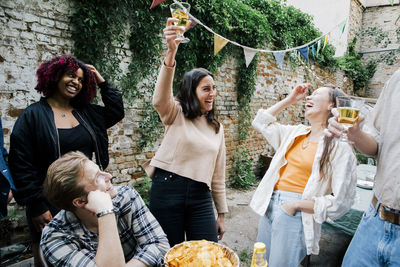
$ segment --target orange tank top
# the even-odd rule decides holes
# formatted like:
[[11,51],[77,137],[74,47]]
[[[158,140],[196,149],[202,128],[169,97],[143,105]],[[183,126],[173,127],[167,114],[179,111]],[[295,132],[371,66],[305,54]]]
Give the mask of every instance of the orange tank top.
[[280,177],[274,188],[276,190],[280,190],[299,193],[303,193],[305,187],[307,183],[312,171],[312,167],[318,145],[318,142],[309,142],[305,134],[297,137],[292,145],[285,155],[287,162],[280,170]]

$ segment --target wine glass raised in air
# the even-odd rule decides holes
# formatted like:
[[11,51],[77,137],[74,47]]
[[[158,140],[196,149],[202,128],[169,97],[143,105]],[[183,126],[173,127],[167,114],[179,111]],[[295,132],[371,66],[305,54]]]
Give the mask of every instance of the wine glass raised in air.
[[178,37],[175,39],[181,41],[181,43],[185,43],[189,42],[189,38],[185,37],[183,34],[185,30],[188,25],[189,18],[190,4],[185,2],[175,2],[170,5],[170,7],[171,13],[173,18],[176,18],[180,20],[174,25],[182,27],[182,31],[178,32]]
[[338,122],[345,128],[339,140],[344,142],[353,143],[352,141],[348,140],[347,136],[347,132],[349,128],[353,126],[356,121],[357,121],[359,116],[360,110],[364,104],[364,99],[356,97],[348,96],[341,96],[336,98],[337,109],[339,114],[338,118]]

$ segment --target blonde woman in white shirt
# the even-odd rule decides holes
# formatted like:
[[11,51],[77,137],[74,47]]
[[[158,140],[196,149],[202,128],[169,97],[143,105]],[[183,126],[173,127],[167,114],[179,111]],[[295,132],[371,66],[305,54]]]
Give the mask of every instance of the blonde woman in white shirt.
[[[268,170],[259,185],[253,197],[250,205],[255,212],[262,216],[259,223],[257,240],[266,243],[269,267],[280,266],[298,266],[306,255],[320,253],[318,244],[321,233],[321,224],[328,219],[334,220],[339,218],[349,210],[353,203],[355,194],[356,174],[356,158],[351,146],[347,143],[337,142],[330,137],[324,137],[323,132],[327,125],[328,119],[332,116],[331,109],[335,107],[335,100],[338,95],[345,95],[342,91],[331,85],[321,87],[314,91],[311,95],[306,97],[310,84],[300,84],[284,99],[266,110],[260,108],[252,124],[255,129],[261,133],[274,148],[276,152]],[[283,125],[277,122],[276,116],[287,107],[296,103],[306,98],[305,116],[311,125]]]

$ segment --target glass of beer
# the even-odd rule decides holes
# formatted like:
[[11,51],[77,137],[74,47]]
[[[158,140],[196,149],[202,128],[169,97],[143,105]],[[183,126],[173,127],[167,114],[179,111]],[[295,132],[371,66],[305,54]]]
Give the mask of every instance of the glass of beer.
[[170,7],[171,13],[173,18],[176,18],[180,20],[174,25],[179,26],[183,29],[177,33],[178,37],[174,40],[179,40],[182,42],[180,43],[185,43],[189,42],[189,39],[183,35],[183,34],[185,30],[188,25],[189,18],[190,4],[185,2],[175,2],[170,5]]
[[352,141],[348,140],[347,135],[348,128],[352,127],[358,119],[360,111],[364,103],[364,99],[356,97],[348,96],[341,96],[336,98],[337,109],[339,114],[338,118],[338,122],[345,128],[339,140],[344,142],[353,143]]

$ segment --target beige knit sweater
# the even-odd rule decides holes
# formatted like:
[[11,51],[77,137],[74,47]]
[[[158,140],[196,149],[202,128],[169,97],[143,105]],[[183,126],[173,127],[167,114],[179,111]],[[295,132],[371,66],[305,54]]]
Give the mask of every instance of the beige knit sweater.
[[175,67],[167,67],[163,63],[160,72],[157,81],[153,97],[153,104],[159,115],[165,127],[164,137],[160,147],[151,161],[143,165],[147,174],[151,177],[154,172],[155,167],[163,169],[191,179],[197,181],[206,183],[211,190],[214,202],[218,213],[227,213],[228,209],[226,200],[225,181],[225,164],[226,156],[223,125],[216,135],[214,128],[208,124],[205,117],[201,116],[191,120],[185,118],[180,103],[174,99],[172,89]]

